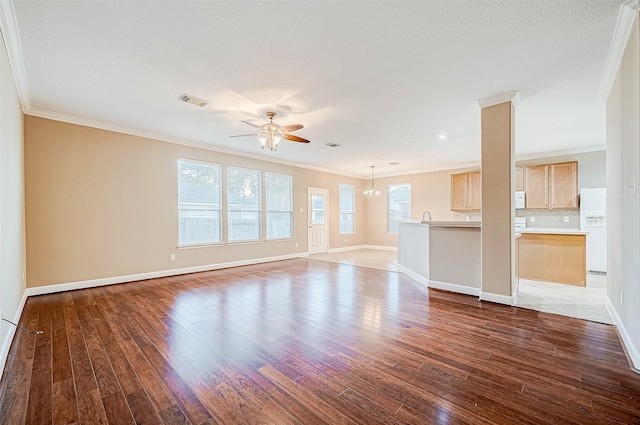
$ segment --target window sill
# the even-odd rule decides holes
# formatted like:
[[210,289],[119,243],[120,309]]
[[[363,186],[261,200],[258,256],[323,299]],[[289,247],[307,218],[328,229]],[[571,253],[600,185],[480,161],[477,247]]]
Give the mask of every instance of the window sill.
[[213,243],[193,244],[189,244],[179,245],[178,244],[177,249],[191,249],[202,248],[217,247],[224,246],[224,242],[219,242],[217,243]]
[[265,243],[282,242],[292,241],[296,238],[290,237],[286,237],[288,238],[267,239],[264,240]]

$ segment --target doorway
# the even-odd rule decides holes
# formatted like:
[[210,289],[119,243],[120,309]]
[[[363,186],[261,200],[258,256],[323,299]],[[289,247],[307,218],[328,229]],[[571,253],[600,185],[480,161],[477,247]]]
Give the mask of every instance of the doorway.
[[328,224],[329,218],[327,213],[328,209],[328,189],[314,188],[308,187],[308,219],[309,225],[308,230],[308,251],[309,255],[328,252]]

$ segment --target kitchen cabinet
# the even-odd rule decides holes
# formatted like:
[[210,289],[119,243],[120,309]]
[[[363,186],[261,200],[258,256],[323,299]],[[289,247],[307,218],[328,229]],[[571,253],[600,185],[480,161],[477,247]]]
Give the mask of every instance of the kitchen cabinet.
[[524,168],[520,167],[516,167],[515,170],[515,176],[514,174],[515,182],[515,191],[524,191]]
[[525,205],[526,209],[574,209],[578,208],[578,192],[577,187],[578,183],[577,162],[565,162],[567,163],[548,164],[533,166],[527,166],[524,173]]
[[574,209],[578,208],[578,189],[577,166],[577,162],[567,162],[567,163],[550,164],[550,200],[552,209]]
[[469,173],[451,174],[451,211],[479,211],[481,208],[481,177],[480,172],[473,172]]

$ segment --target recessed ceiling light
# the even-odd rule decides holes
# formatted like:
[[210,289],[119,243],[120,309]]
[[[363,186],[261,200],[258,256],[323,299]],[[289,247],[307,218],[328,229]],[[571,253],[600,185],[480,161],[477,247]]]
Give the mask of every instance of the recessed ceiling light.
[[447,135],[445,134],[440,134],[438,137],[438,139],[443,140],[447,138]]
[[397,162],[391,162],[389,163],[387,164],[389,165],[393,165],[391,166],[395,165],[399,165],[401,163]]
[[326,143],[326,146],[333,148],[340,146],[342,145],[335,143]]

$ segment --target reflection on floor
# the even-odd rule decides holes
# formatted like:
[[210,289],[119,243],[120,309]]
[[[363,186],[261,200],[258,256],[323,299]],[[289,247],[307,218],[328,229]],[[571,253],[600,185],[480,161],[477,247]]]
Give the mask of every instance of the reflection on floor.
[[[608,324],[614,324],[605,306],[606,290],[606,276],[591,274],[587,274],[587,287],[580,287],[521,279],[518,293],[516,306],[529,309]],[[310,259],[339,263],[390,271],[397,271],[397,252],[393,251],[370,249],[359,249],[350,251],[310,255]]]
[[587,286],[583,287],[527,280],[521,279],[517,296],[517,302],[516,306],[539,311],[556,314],[608,324],[614,324],[605,306],[606,292],[606,276],[591,274],[587,274]]
[[390,271],[397,271],[397,251],[392,251],[373,249],[359,249],[357,250],[347,251],[335,253],[327,253],[310,255],[309,258],[312,259],[352,265]]

